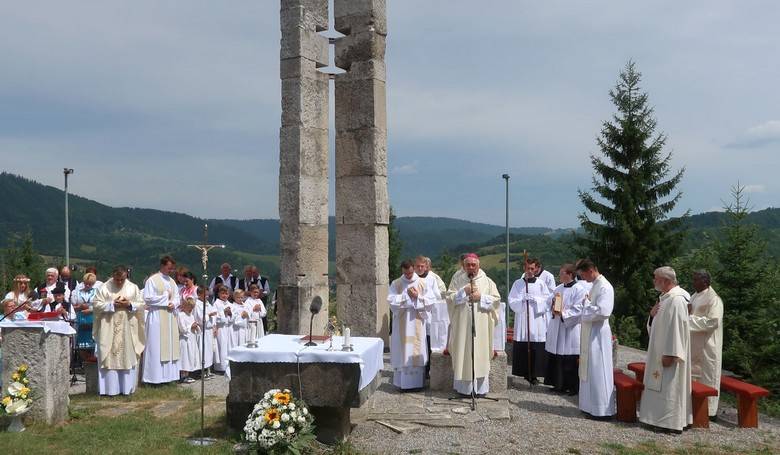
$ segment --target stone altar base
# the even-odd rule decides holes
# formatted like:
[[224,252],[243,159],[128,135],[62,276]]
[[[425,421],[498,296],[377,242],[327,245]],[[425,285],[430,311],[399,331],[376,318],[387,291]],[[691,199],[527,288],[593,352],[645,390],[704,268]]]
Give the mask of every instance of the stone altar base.
[[[430,362],[430,389],[434,391],[449,392],[453,392],[453,374],[451,357],[440,352],[435,351],[431,353]],[[502,394],[506,393],[507,389],[508,366],[506,353],[502,351],[498,351],[491,361],[490,374],[489,373],[490,394]]]
[[[233,429],[242,432],[247,418],[254,406],[268,390],[275,388],[292,390],[293,396],[304,400],[315,418],[314,422],[318,441],[325,443],[333,443],[348,436],[351,430],[350,409],[362,406],[378,387],[380,375],[375,376],[371,384],[358,391],[360,380],[360,366],[353,363],[257,363],[230,361],[231,378],[226,403],[228,425]],[[299,391],[298,370],[300,365],[300,387]]]
[[29,367],[27,375],[30,381],[29,387],[33,390],[34,401],[25,419],[52,425],[64,422],[68,415],[70,377],[69,372],[70,349],[68,336],[54,333],[44,333],[43,328],[31,327],[29,328],[3,328],[3,350],[2,359],[3,365],[2,384],[3,390],[7,387],[12,373],[24,363]]

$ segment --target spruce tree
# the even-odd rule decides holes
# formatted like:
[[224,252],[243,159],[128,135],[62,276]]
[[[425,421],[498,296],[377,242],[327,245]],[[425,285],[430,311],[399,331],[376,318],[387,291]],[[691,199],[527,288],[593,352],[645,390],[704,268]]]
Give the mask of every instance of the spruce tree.
[[644,326],[647,312],[658,295],[653,289],[652,274],[654,268],[669,263],[678,251],[684,235],[680,219],[668,220],[668,214],[674,209],[682,194],[676,189],[683,176],[684,168],[672,174],[671,165],[672,154],[663,151],[667,136],[656,132],[656,122],[647,95],[640,88],[641,75],[630,60],[619,77],[616,87],[610,91],[610,97],[617,110],[610,121],[604,121],[597,143],[602,154],[590,156],[594,172],[592,191],[577,191],[586,211],[578,216],[585,234],[578,239],[581,254],[589,256],[615,287],[616,297],[614,312],[619,324],[626,318],[633,316],[635,326]]
[[389,283],[391,282],[400,276],[400,263],[402,262],[401,255],[403,248],[403,242],[400,237],[400,233],[395,224],[396,216],[392,207],[390,208],[388,231],[388,250]]

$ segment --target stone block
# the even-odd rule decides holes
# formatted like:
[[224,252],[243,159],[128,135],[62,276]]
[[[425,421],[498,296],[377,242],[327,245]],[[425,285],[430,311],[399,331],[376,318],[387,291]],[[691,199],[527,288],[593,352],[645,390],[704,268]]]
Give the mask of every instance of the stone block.
[[[389,224],[389,207],[386,176],[344,176],[336,178],[336,224],[374,224],[385,225]],[[387,247],[383,244],[376,247],[382,249]],[[340,248],[337,241],[337,250]],[[344,240],[350,242],[348,238]]]
[[280,233],[280,251],[282,259],[280,263],[280,280],[281,284],[298,285],[303,276],[313,284],[317,284],[328,272],[328,224],[312,225],[291,225],[283,224]]
[[387,302],[388,284],[375,284],[337,284],[338,319],[351,328],[351,334],[355,336],[378,337],[383,339],[385,346],[389,346],[389,325],[390,321],[389,308]]
[[26,418],[35,422],[53,425],[65,422],[68,416],[70,375],[69,370],[70,349],[68,336],[51,333],[45,334],[42,328],[3,328],[2,375],[3,393],[9,382],[11,374],[22,364],[28,365],[29,386],[36,396]]
[[282,117],[282,127],[302,127],[323,129],[328,130],[328,114],[329,80],[327,74],[318,72],[310,77],[287,79],[282,79]]
[[430,363],[430,379],[429,383],[431,391],[452,392],[454,388],[453,382],[454,376],[452,368],[452,360],[449,355],[445,355],[441,352],[431,352]]
[[371,27],[378,33],[387,35],[386,0],[334,0],[334,15],[335,29],[341,33],[348,34],[353,30],[358,31],[367,30]]
[[335,81],[335,125],[337,133],[347,130],[366,129],[374,128],[387,131],[386,102],[386,89],[385,82],[376,79],[364,80],[352,80],[340,79],[340,75],[337,75]]
[[98,370],[97,366],[97,362],[93,361],[84,361],[83,364],[85,377],[86,389],[86,395],[99,395]]
[[353,63],[375,60],[384,61],[386,48],[386,37],[375,32],[365,31],[366,32],[354,33],[338,39],[335,43],[335,56],[334,61],[336,66],[343,69],[348,70]]
[[[317,65],[322,66],[327,66],[329,58],[329,39],[313,29],[308,29],[294,22],[298,14],[287,14],[282,16],[280,50],[280,60],[302,57],[312,61]],[[290,9],[282,11],[293,12],[300,11],[300,9]]]
[[373,60],[361,61],[354,61],[346,68],[341,68],[346,70],[346,73],[341,73],[337,76],[343,81],[348,81],[370,79],[374,79],[382,81],[386,81],[386,64],[381,60],[371,59]]
[[279,176],[279,214],[281,222],[286,223],[317,225],[327,224],[328,212],[328,182],[327,177],[321,176],[316,177],[304,175],[287,174]]
[[351,131],[340,131],[336,136],[335,142],[336,154],[336,165],[335,174],[337,178],[345,176],[387,176],[387,133],[383,130],[371,128]]
[[283,30],[286,24],[298,24],[307,30],[324,31],[328,29],[328,0],[282,0],[280,14]]
[[490,368],[489,379],[490,393],[504,393],[507,391],[508,381],[508,369],[506,352],[498,351],[496,356],[492,357]]
[[311,315],[309,310],[312,300],[316,296],[320,296],[323,301],[322,310],[313,318],[313,334],[324,334],[327,321],[329,304],[329,293],[327,283],[320,285],[304,285],[300,286],[280,285],[277,289],[277,332],[285,334],[308,334]]
[[295,127],[282,127],[280,131],[280,176],[295,176],[300,175],[327,178],[329,165],[328,154],[328,133],[327,129]]
[[305,78],[319,77],[320,72],[316,69],[324,65],[302,57],[296,57],[280,60],[280,79]]
[[387,283],[389,274],[388,265],[388,232],[386,226],[378,226],[371,224],[336,224],[336,284],[360,284],[371,285]]

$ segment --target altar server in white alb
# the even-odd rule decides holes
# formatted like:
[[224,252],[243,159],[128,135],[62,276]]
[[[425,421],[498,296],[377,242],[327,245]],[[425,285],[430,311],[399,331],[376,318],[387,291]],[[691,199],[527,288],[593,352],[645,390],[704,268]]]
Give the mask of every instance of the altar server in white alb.
[[435,299],[432,291],[427,285],[424,279],[419,278],[414,269],[414,263],[410,260],[406,260],[401,263],[402,276],[390,284],[388,296],[388,303],[393,314],[391,345],[391,364],[394,369],[393,384],[403,390],[418,389],[423,388],[425,377],[425,368],[428,358],[428,350],[426,338],[426,323],[430,317],[430,311],[434,304]]
[[229,296],[229,292],[227,287],[219,285],[216,290],[216,298],[213,303],[214,308],[217,312],[216,319],[216,332],[215,330],[216,346],[214,364],[214,370],[218,372],[225,372],[228,366],[228,353],[231,346],[232,332],[232,316],[231,305],[228,300]]
[[420,278],[426,283],[426,287],[431,290],[434,302],[430,311],[430,317],[426,325],[426,329],[428,334],[430,350],[441,352],[445,350],[447,346],[448,331],[449,325],[449,318],[446,301],[444,297],[446,293],[446,286],[443,281],[436,273],[431,270],[431,260],[424,256],[418,256],[415,260],[415,271]]
[[147,341],[143,367],[143,382],[154,384],[168,383],[179,380],[179,368],[180,350],[178,325],[176,317],[176,309],[180,303],[177,283],[170,275],[174,273],[176,262],[169,256],[165,256],[161,259],[159,272],[154,274],[147,279],[143,292],[143,298],[147,308],[146,323],[146,337]]
[[584,300],[581,318],[581,325],[579,371],[579,408],[584,412],[595,417],[609,418],[616,413],[616,399],[614,386],[612,352],[612,334],[609,322],[614,306],[614,289],[607,279],[599,273],[597,266],[590,259],[583,259],[577,262],[576,268],[581,277],[592,285],[589,296]]
[[127,279],[127,269],[124,265],[113,268],[112,277],[97,290],[93,303],[94,318],[92,333],[95,343],[95,354],[98,365],[98,389],[100,395],[129,395],[136,389],[138,361],[145,347],[144,306],[141,292],[138,287]]
[[199,336],[202,330],[200,325],[197,320],[195,311],[196,301],[193,297],[187,297],[180,305],[177,315],[177,319],[179,327],[180,361],[180,370],[181,382],[186,383],[191,383],[196,381],[191,374],[201,369],[201,360],[200,347],[198,343]]
[[[710,285],[711,279],[708,272],[701,270],[693,273],[693,286],[696,292],[691,298],[690,304],[691,308],[689,319],[690,333],[692,379],[719,390],[721,373],[723,334],[723,318],[724,308],[722,300]],[[708,410],[710,418],[714,420],[717,415],[719,396],[708,397]]]
[[251,312],[249,315],[249,329],[247,333],[247,341],[256,340],[265,336],[265,332],[263,322],[263,318],[266,318],[267,314],[267,310],[261,298],[263,292],[258,284],[250,284],[248,292],[249,296],[246,300],[247,307],[251,308]]
[[552,273],[544,269],[540,259],[534,258],[530,260],[534,266],[534,275],[537,279],[541,281],[547,286],[549,293],[552,293],[556,286],[556,282],[554,277]]
[[528,259],[524,266],[525,270],[524,277],[514,282],[510,291],[508,299],[509,306],[515,314],[514,323],[514,336],[512,370],[513,375],[523,377],[533,385],[538,383],[538,376],[545,374],[547,362],[545,347],[547,328],[550,318],[550,308],[548,304],[549,291],[548,285],[534,276],[535,268],[533,261]]
[[[497,311],[500,303],[500,296],[494,282],[481,270],[479,258],[475,253],[467,253],[463,260],[463,272],[454,274],[447,291],[448,309],[451,323],[448,350],[452,360],[454,379],[453,385],[456,392],[465,395],[471,394],[472,390],[478,395],[483,395],[489,392],[490,361],[494,355],[493,344],[493,332],[498,321]],[[474,379],[472,383],[472,326],[477,337],[473,338],[473,352],[474,360],[473,367]]]
[[545,384],[553,386],[553,390],[571,395],[577,394],[579,389],[578,363],[580,351],[580,326],[582,310],[586,295],[585,289],[576,285],[574,264],[564,264],[559,270],[559,278],[562,284],[556,287],[548,298],[548,305],[551,309],[552,317],[548,326],[545,347],[548,356],[547,363],[547,371],[545,375]]
[[665,266],[654,270],[654,286],[661,294],[659,301],[651,311],[651,317],[648,321],[649,338],[644,379],[644,389],[641,400],[639,419],[643,423],[678,433],[693,422],[692,413],[690,343],[690,332],[687,306],[689,294],[677,285],[676,273],[671,267]]

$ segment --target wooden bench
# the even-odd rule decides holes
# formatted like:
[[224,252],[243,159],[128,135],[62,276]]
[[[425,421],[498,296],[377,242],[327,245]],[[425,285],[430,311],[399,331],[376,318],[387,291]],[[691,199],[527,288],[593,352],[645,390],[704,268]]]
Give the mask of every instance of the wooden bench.
[[636,405],[637,398],[637,393],[640,394],[644,387],[642,383],[623,373],[622,370],[616,368],[613,370],[614,384],[616,389],[617,407],[617,420],[624,422],[636,422],[637,418]]
[[758,427],[758,409],[757,405],[758,399],[769,395],[769,391],[761,387],[744,382],[731,376],[722,376],[720,385],[723,390],[733,393],[737,396],[738,420],[738,426],[745,428],[754,428]]
[[[718,395],[718,390],[696,381],[692,381],[691,384],[693,423],[693,428],[709,428],[708,397]],[[637,381],[643,383],[645,368],[645,362],[634,362],[627,365],[628,369],[634,372]]]

